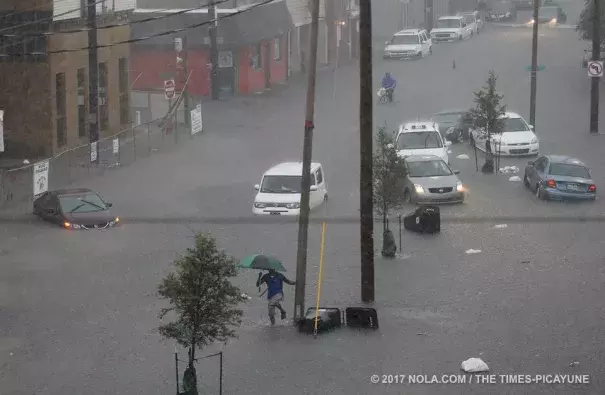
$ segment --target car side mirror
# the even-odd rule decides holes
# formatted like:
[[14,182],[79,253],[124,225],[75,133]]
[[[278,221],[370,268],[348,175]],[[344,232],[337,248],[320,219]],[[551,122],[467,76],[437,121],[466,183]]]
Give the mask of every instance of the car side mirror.
[[528,125],[531,130],[534,130],[534,125]]
[[259,189],[260,191],[260,186],[261,185],[258,184],[254,185],[254,189],[258,191]]
[[385,41],[385,45],[389,45],[389,41]]
[[310,191],[317,191],[318,189],[319,188],[315,185],[313,185],[310,187]]
[[534,161],[529,161],[527,162],[529,166],[533,166],[534,165]]
[[460,174],[460,170],[453,170],[453,173],[457,175],[458,174]]
[[113,204],[111,203],[106,202],[106,206],[109,208],[113,206]]
[[446,141],[445,145],[447,146],[445,147],[448,147],[452,145],[452,142],[450,141]]

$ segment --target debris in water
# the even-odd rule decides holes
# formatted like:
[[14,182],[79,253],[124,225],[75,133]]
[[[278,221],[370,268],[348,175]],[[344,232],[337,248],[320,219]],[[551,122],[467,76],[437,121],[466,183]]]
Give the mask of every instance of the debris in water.
[[504,173],[515,173],[519,172],[519,168],[515,166],[506,166],[504,167],[499,169],[499,172]]
[[579,362],[575,361],[573,363],[572,361],[569,365],[570,367],[574,367],[579,365]]
[[30,164],[30,161],[26,159],[24,161],[23,159],[23,164],[28,165],[26,164]]
[[484,372],[489,371],[489,367],[488,366],[482,359],[478,358],[470,358],[464,361],[463,361],[461,365],[461,369],[468,373]]
[[481,250],[470,249],[466,251],[466,254],[476,254],[481,252]]
[[520,182],[521,180],[521,178],[517,176],[513,176],[509,178],[509,181],[514,182]]
[[459,159],[470,159],[470,157],[468,155],[464,154],[459,154],[461,155],[457,155],[456,158]]
[[243,298],[241,299],[249,300],[253,299],[248,295],[246,293],[242,293],[241,297]]
[[494,227],[494,228],[499,229],[507,228],[507,224],[496,224]]
[[417,334],[417,335],[422,336],[428,336],[428,333],[424,332],[420,332],[418,333]]

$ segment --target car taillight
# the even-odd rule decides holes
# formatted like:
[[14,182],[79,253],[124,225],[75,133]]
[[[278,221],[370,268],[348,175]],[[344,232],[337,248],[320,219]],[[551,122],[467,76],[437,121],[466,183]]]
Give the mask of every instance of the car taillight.
[[588,188],[588,191],[591,192],[596,192],[596,185],[592,184],[594,185],[590,185]]
[[546,185],[550,188],[556,188],[556,184],[554,180],[547,180]]

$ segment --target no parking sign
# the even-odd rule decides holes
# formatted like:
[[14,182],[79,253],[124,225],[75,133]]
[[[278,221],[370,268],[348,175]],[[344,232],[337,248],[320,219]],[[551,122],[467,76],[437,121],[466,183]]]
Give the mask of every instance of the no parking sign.
[[603,61],[590,61],[589,60],[587,70],[588,68],[588,76],[591,77],[602,77],[603,75]]

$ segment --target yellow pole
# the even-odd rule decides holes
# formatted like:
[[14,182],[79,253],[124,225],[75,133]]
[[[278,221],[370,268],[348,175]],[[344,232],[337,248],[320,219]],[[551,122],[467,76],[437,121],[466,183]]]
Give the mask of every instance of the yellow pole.
[[320,254],[320,258],[317,289],[316,309],[314,325],[314,336],[318,335],[317,334],[318,326],[318,322],[319,308],[321,296],[321,287],[323,272],[324,250],[325,244],[326,222],[325,219],[322,223],[321,245]]

